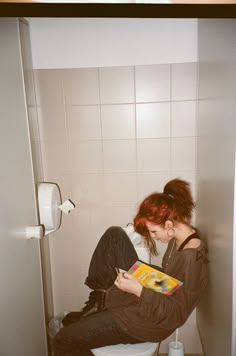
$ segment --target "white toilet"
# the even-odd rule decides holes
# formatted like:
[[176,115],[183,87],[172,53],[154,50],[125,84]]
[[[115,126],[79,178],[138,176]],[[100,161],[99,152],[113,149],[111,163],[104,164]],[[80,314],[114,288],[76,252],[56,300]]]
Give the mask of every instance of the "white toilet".
[[157,348],[159,343],[155,343],[145,342],[146,343],[134,344],[120,344],[102,347],[90,350],[96,356],[155,356]]
[[[96,356],[155,356],[159,343],[144,342],[139,344],[121,344],[113,345],[92,349],[91,352]],[[143,244],[141,236],[135,232],[132,224],[128,224],[124,229],[130,238],[133,244],[140,259],[145,262],[150,263],[150,254]]]

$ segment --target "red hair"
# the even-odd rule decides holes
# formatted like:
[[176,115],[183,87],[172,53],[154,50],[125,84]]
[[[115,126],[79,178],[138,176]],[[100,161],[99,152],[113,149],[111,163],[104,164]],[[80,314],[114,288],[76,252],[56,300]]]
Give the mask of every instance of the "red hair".
[[137,214],[134,219],[134,230],[143,236],[152,255],[156,255],[157,253],[155,241],[151,238],[148,230],[146,226],[146,221],[154,224],[163,226],[167,220],[189,224],[191,223],[192,211],[195,206],[192,196],[189,183],[183,180],[177,178],[170,181],[165,185],[163,193],[154,193],[150,195],[141,203]]

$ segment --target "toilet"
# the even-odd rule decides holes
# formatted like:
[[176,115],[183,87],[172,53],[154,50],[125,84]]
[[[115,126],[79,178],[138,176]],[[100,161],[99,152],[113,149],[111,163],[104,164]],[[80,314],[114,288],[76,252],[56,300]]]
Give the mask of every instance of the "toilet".
[[134,231],[134,226],[132,223],[128,223],[126,227],[123,227],[123,229],[126,233],[131,241],[135,249],[140,260],[147,263],[151,263],[150,255],[150,251],[148,249],[144,244],[143,239],[141,235]]
[[[145,343],[133,344],[121,344],[113,345],[92,349],[91,352],[96,356],[155,356],[159,343],[143,342]],[[147,263],[150,263],[150,254],[148,250],[144,245],[141,236],[134,231],[133,224],[128,224],[124,229],[129,237],[135,248],[138,255],[141,260]]]
[[120,344],[107,346],[94,349],[90,350],[96,356],[155,356],[159,343],[143,342],[145,343],[135,344]]

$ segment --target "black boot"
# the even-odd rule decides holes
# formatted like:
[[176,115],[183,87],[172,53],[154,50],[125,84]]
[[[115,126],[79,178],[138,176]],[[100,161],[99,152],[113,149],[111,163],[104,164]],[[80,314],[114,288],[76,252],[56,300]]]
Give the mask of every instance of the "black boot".
[[71,312],[68,314],[66,316],[62,321],[63,326],[65,326],[73,323],[78,321],[80,319],[95,313],[102,311],[106,309],[105,304],[105,302],[106,290],[94,290],[90,293],[88,301],[85,302],[85,306],[84,307],[81,311],[75,312]]

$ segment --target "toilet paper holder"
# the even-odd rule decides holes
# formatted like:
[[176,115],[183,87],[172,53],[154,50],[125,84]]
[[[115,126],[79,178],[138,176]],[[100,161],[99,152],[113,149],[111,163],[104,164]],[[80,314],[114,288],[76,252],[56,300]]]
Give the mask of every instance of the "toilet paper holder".
[[54,183],[44,182],[43,183],[39,183],[38,188],[38,203],[40,224],[44,226],[44,234],[45,236],[54,232],[60,228],[62,217],[62,212],[68,215],[71,210],[75,208],[75,204],[69,199],[62,203],[61,195],[60,190],[58,185]]

